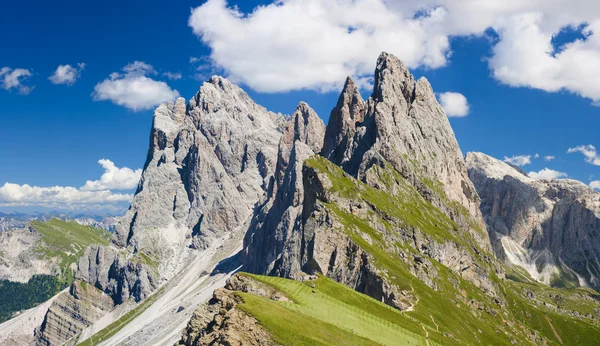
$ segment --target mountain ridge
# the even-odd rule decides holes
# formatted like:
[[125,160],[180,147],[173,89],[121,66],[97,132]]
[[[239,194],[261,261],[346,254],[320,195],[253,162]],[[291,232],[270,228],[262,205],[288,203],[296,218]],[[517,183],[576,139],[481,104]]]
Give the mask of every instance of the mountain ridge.
[[[361,342],[375,345],[395,333],[389,325],[401,325],[405,338],[427,344],[507,344],[560,345],[563,339],[574,344],[586,344],[600,336],[600,298],[590,290],[576,288],[571,291],[548,288],[531,279],[525,271],[497,260],[493,252],[497,245],[487,232],[485,202],[480,198],[448,120],[427,79],[415,79],[401,60],[383,52],[376,63],[374,92],[364,101],[351,78],[347,79],[327,127],[308,104],[301,102],[291,116],[272,113],[252,101],[246,92],[222,77],[211,77],[188,102],[181,98],[156,108],[143,175],[130,208],[116,228],[110,244],[89,246],[79,260],[74,285],[34,313],[43,313],[44,323],[34,341],[50,344],[118,344],[141,345],[179,343],[187,345],[217,344],[287,344],[290,338],[302,338],[303,329],[282,329],[281,322],[303,321],[326,333],[328,328],[343,340],[358,340],[342,319],[323,313],[320,304],[361,316],[368,310],[373,329],[357,328]],[[88,314],[77,315],[95,296],[109,298]],[[319,338],[318,344],[335,345],[335,339]],[[3,327],[14,331],[23,318]],[[377,342],[368,336],[378,329]],[[202,304],[212,295],[210,306]]]

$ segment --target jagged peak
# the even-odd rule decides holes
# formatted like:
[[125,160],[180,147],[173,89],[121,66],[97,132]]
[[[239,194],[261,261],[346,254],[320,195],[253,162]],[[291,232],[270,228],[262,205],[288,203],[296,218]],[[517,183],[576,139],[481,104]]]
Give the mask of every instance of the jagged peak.
[[365,103],[357,87],[351,77],[347,78],[335,108],[331,112],[326,131],[322,155],[333,161],[335,164],[340,164],[345,160],[344,153],[349,141],[354,135],[357,123],[361,123],[364,119],[365,111]]
[[360,103],[364,102],[364,101],[360,93],[358,88],[351,77],[348,76],[345,82],[342,90],[338,99],[336,106],[332,112],[332,114],[337,110],[341,109],[345,106],[350,106],[353,104]]
[[306,144],[315,152],[320,152],[323,145],[325,126],[322,120],[312,108],[304,101],[300,102],[295,111],[292,115],[287,129],[282,139],[286,144],[290,144],[295,141],[299,141]]
[[372,96],[374,100],[381,102],[395,95],[402,94],[407,102],[410,103],[415,89],[415,81],[407,66],[398,58],[391,54],[384,52],[379,56],[375,73],[374,91]]

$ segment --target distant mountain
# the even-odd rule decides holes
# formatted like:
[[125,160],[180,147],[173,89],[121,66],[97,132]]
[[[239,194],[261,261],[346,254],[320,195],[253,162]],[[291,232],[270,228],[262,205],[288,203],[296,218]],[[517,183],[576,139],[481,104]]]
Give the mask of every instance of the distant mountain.
[[115,215],[101,215],[81,213],[69,212],[49,211],[51,212],[18,213],[0,213],[0,232],[12,229],[24,228],[32,221],[48,221],[54,218],[67,221],[74,221],[83,225],[87,225],[102,229],[109,232],[113,233],[119,216]]
[[482,200],[482,210],[485,217],[489,233],[493,240],[496,255],[510,263],[525,268],[532,277],[539,281],[553,286],[564,287],[586,286],[600,289],[600,194],[581,182],[568,179],[550,180],[534,180],[521,171],[501,161],[480,153],[468,153],[466,158],[469,169],[469,174]]

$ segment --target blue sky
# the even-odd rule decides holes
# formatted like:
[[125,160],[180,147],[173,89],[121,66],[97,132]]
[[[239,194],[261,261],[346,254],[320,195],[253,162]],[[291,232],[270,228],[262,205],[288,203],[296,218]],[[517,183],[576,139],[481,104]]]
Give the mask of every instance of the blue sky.
[[[399,55],[417,76],[427,76],[437,93],[451,92],[463,94],[470,107],[467,116],[450,118],[463,152],[481,151],[498,158],[529,155],[531,163],[522,167],[529,172],[549,168],[587,183],[600,179],[600,158],[586,146],[587,160],[581,151],[567,154],[569,148],[592,145],[599,147],[600,109],[592,104],[600,99],[600,65],[593,58],[600,54],[594,31],[597,8],[573,13],[565,23],[558,20],[556,8],[514,6],[497,15],[486,8],[481,10],[495,19],[466,28],[461,22],[471,14],[451,0],[427,1],[419,6],[429,6],[423,21],[410,6],[413,1],[381,8],[378,0],[357,1],[352,5],[324,5],[323,0],[288,0],[277,6],[262,7],[252,14],[257,5],[269,5],[271,1],[246,1],[237,3],[238,16],[231,14],[236,3],[221,1],[121,1],[83,2],[69,1],[3,2],[0,6],[0,69],[6,67],[0,78],[0,132],[0,187],[10,182],[11,190],[0,191],[0,210],[55,208],[96,208],[110,204],[122,209],[133,191],[132,177],[138,176],[146,156],[153,111],[147,100],[136,100],[137,108],[110,83],[98,88],[114,72],[117,82],[133,77],[155,84],[157,101],[178,94],[189,100],[210,74],[224,74],[242,85],[256,101],[274,112],[291,113],[300,101],[307,101],[326,122],[347,73],[364,85],[363,96],[369,96],[369,75],[374,70],[376,56],[383,50]],[[17,198],[24,184],[34,187],[73,187],[80,196],[52,203],[53,191],[25,191],[32,196]],[[67,84],[56,84],[49,80],[59,65],[70,65],[77,79],[53,79]],[[17,78],[18,86],[5,78],[21,68],[31,76]],[[421,19],[422,31],[409,31],[404,23]],[[339,15],[303,18],[325,10]],[[107,194],[120,195],[118,203],[106,203]],[[121,69],[137,61],[145,63],[126,72]],[[326,73],[306,73],[325,65],[329,63]],[[546,44],[546,51],[535,51],[538,44]],[[548,51],[545,36],[554,51]],[[543,160],[545,156],[555,156],[552,161]],[[353,10],[362,14],[356,20]]]

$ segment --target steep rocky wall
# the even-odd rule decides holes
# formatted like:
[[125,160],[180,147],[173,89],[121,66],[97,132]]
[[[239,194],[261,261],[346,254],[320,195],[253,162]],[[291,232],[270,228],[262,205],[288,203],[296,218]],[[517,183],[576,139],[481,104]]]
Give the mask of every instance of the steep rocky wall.
[[243,90],[220,77],[213,77],[203,85],[197,95],[186,104],[181,98],[175,102],[162,105],[155,112],[148,156],[137,192],[126,216],[117,226],[114,239],[116,245],[125,247],[134,252],[144,249],[146,253],[159,259],[161,272],[176,271],[186,254],[186,247],[202,248],[210,244],[213,239],[233,230],[242,225],[252,213],[254,205],[261,199],[271,183],[277,160],[278,145],[286,119],[281,115],[274,114],[255,104]]
[[85,282],[75,281],[70,288],[70,292],[61,294],[51,305],[46,314],[38,336],[38,345],[61,345],[72,338],[82,330],[100,318],[113,309],[114,303],[110,297],[91,285],[87,285]]
[[321,150],[325,127],[322,121],[308,105],[301,103],[294,114],[280,141],[277,166],[275,174],[275,183],[269,194],[269,198],[264,204],[257,208],[248,232],[245,238],[245,248],[244,259],[246,271],[257,273],[267,273],[275,275],[288,276],[300,271],[300,253],[301,233],[298,229],[302,224],[302,215],[304,196],[302,172],[303,161]]
[[522,266],[536,279],[547,284],[566,285],[588,285],[596,288],[600,287],[600,265],[598,261],[600,245],[600,193],[594,192],[591,188],[580,182],[566,179],[549,181],[532,179],[522,172],[501,161],[480,153],[467,153],[467,160],[469,175],[482,199],[481,209],[484,216],[498,257],[508,262]]
[[130,297],[132,297],[138,302],[148,297],[157,287],[159,283],[158,273],[155,268],[145,263],[140,263],[143,257],[127,259],[120,253],[111,247],[92,245],[86,249],[85,254],[80,258],[76,275],[77,279],[84,281],[108,294],[119,305]]

